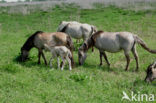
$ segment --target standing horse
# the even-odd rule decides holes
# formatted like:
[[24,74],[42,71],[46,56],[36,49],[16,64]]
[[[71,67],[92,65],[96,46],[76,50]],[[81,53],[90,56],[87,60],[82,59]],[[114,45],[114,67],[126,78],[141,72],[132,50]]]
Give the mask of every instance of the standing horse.
[[102,56],[104,56],[104,58],[109,66],[110,64],[107,58],[105,51],[113,53],[119,52],[119,51],[123,50],[127,61],[127,64],[125,70],[127,71],[129,67],[130,59],[129,52],[131,51],[135,58],[136,62],[136,71],[138,70],[139,66],[138,59],[138,55],[137,53],[135,44],[137,43],[141,45],[144,49],[151,53],[156,53],[156,50],[152,50],[146,46],[146,45],[143,40],[141,40],[138,36],[128,32],[107,32],[99,31],[95,33],[84,43],[82,45],[79,49],[78,53],[79,59],[79,63],[81,66],[84,62],[87,56],[86,53],[90,47],[95,46],[98,50],[99,48],[100,56],[100,65],[102,65]]
[[[24,61],[28,58],[29,52],[33,47],[37,48],[38,50],[38,64],[40,64],[40,60],[41,54],[43,58],[46,65],[47,65],[47,62],[43,52],[44,48],[45,50],[45,45],[47,45],[51,47],[58,46],[66,46],[71,52],[72,53],[74,46],[73,48],[73,43],[71,37],[64,33],[58,32],[51,33],[47,33],[40,31],[38,31],[36,32],[28,38],[26,42],[24,44],[21,49],[21,60]],[[74,61],[73,56],[72,54],[72,58],[70,58],[73,65],[74,65]]]
[[79,39],[83,38],[84,41],[88,39],[91,35],[97,31],[95,26],[87,24],[81,23],[75,21],[71,21],[67,22],[66,21],[62,21],[59,26],[57,31],[60,32],[64,32],[71,36],[71,37],[75,39]]
[[[93,34],[97,31],[96,27],[92,25],[81,23],[75,21],[71,21],[67,22],[66,21],[62,21],[59,26],[57,31],[59,32],[63,32],[69,35],[73,38],[79,40],[83,38],[83,41],[85,41]],[[94,51],[94,48],[92,48],[92,51]]]

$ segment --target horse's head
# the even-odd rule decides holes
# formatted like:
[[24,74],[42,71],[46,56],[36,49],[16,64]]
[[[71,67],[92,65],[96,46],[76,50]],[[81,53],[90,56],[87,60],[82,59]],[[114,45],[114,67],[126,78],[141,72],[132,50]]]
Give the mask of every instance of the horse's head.
[[23,62],[27,60],[28,59],[29,51],[28,51],[22,47],[21,50],[21,61]]
[[88,47],[87,43],[83,43],[81,47],[79,48],[78,53],[78,57],[79,65],[83,65],[87,57],[87,52],[86,54]]
[[83,65],[83,64],[85,61],[87,57],[87,53],[88,49],[94,46],[94,42],[92,36],[86,40],[79,49],[78,52],[78,57],[79,65]]
[[155,78],[156,80],[156,62],[153,64],[149,65],[149,67],[148,67],[146,72],[147,74],[145,80],[147,82],[152,82]]

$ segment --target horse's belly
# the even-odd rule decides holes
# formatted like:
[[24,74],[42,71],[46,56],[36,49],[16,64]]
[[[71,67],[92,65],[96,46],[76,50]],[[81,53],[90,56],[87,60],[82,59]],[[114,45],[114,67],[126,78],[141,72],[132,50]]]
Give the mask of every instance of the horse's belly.
[[82,35],[81,34],[75,35],[77,34],[69,34],[72,38],[79,39],[83,38],[82,37]]
[[100,50],[109,52],[113,53],[118,52],[122,49],[114,47],[113,48],[105,47],[95,47]]
[[75,27],[71,27],[67,29],[66,32],[66,33],[72,37],[73,38],[77,39],[81,39],[83,37],[81,29],[77,27],[73,28]]
[[119,43],[113,42],[96,42],[95,45],[95,47],[99,49],[100,50],[109,52],[113,53],[118,52],[121,50]]

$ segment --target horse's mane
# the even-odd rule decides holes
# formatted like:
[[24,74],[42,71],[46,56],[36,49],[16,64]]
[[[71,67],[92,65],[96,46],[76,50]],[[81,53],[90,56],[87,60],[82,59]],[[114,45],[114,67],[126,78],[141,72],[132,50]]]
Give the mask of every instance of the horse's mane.
[[93,43],[93,45],[94,45],[96,41],[96,37],[100,35],[100,34],[104,32],[104,31],[101,30],[96,32],[90,37],[92,38],[90,38]]
[[44,32],[42,31],[36,31],[35,33],[30,36],[24,44],[22,48],[20,48],[28,51],[33,47],[34,47],[34,39],[37,34],[42,33]]
[[104,32],[105,31],[100,30],[96,32],[91,36],[96,36]]

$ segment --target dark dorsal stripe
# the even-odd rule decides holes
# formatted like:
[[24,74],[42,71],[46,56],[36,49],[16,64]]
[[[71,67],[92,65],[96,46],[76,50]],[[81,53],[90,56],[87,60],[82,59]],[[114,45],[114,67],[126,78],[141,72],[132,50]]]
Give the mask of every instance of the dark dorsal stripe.
[[42,31],[38,31],[36,32],[30,36],[24,44],[22,48],[20,49],[24,50],[26,50],[29,51],[33,46],[34,48],[34,39],[37,34],[42,33],[44,32]]

